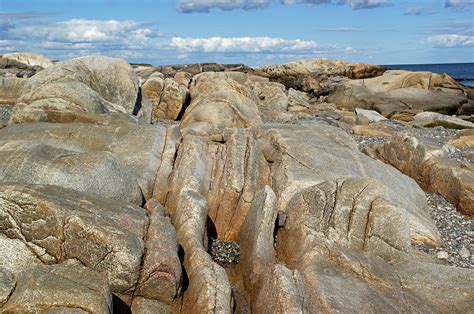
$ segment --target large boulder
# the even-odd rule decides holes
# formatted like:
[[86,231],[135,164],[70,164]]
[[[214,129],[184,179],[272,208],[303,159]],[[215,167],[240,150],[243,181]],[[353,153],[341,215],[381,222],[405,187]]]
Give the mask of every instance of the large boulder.
[[251,128],[260,126],[262,122],[257,104],[259,100],[255,94],[244,85],[247,80],[247,75],[239,72],[225,72],[221,73],[207,72],[195,76],[190,87],[191,102],[184,115],[181,124],[181,129],[192,125],[196,128],[223,127]]
[[253,69],[252,73],[283,84],[288,88],[292,88],[317,95],[327,95],[335,86],[346,78],[353,79],[361,79],[379,76],[386,70],[379,66],[366,64],[350,64],[341,60],[336,60],[314,59],[267,66]]
[[399,111],[409,109],[433,111],[448,114],[454,114],[466,100],[462,87],[453,79],[445,74],[437,74],[429,72],[414,72],[395,70],[390,71],[386,71],[383,76],[368,79],[354,80],[349,81],[337,87],[329,96],[328,101],[335,103],[340,107],[353,110],[357,107],[365,109],[374,109],[386,116],[390,116]]
[[179,83],[177,80],[169,78],[163,78],[163,76],[158,74],[154,74],[143,84],[142,88],[143,94],[146,95],[151,102],[152,110],[152,120],[164,119],[173,120],[177,120],[181,113],[188,98],[188,85],[186,81]]
[[450,202],[455,205],[458,210],[467,215],[474,215],[474,167],[470,164],[461,164],[446,157],[444,152],[441,148],[414,137],[402,135],[394,137],[390,142],[383,144],[374,144],[367,151],[367,153],[397,168],[402,172],[416,180],[420,187],[429,192],[433,192],[443,196]]
[[[24,249],[28,253],[33,252],[43,264],[55,264],[71,259],[79,260],[82,264],[107,276],[113,291],[124,292],[134,288],[139,276],[142,255],[144,249],[143,234],[148,223],[148,218],[144,210],[134,206],[90,196],[71,190],[56,186],[40,185],[28,185],[16,183],[2,182],[0,186],[0,216],[1,226],[0,233],[20,244],[12,250]],[[22,264],[12,266],[15,273],[19,271],[32,267],[37,263],[23,263],[24,269],[20,268]],[[15,251],[11,252],[2,247],[2,254],[9,255],[18,255]]]
[[460,119],[456,117],[444,115],[434,112],[423,112],[415,115],[413,124],[423,127],[434,127],[441,126],[445,128],[458,129],[474,129],[474,123]]
[[334,127],[315,123],[309,123],[301,125],[267,125],[265,135],[275,148],[266,148],[262,145],[266,152],[275,163],[272,167],[273,171],[273,188],[279,199],[279,209],[285,211],[292,197],[304,188],[325,182],[339,181],[351,178],[370,178],[376,180],[385,199],[406,213],[410,225],[412,241],[435,246],[439,246],[439,234],[434,224],[425,212],[426,202],[425,195],[416,182],[391,167],[386,166],[359,152],[355,142],[343,131]]
[[14,53],[11,53],[3,54],[2,57],[7,59],[14,60],[20,62],[29,66],[39,66],[43,68],[46,68],[54,64],[48,59],[48,58],[42,55],[28,52],[18,52]]
[[[30,79],[24,86],[15,106],[11,119],[12,123],[19,123],[41,121],[46,122],[51,121],[49,116],[58,112],[68,112],[80,116],[84,113],[90,113],[95,114],[117,112],[138,115],[140,110],[146,110],[138,97],[139,93],[138,80],[130,65],[123,60],[99,56],[88,56],[61,62],[47,68]],[[61,122],[71,122],[69,121],[57,121]]]
[[0,180],[4,180],[40,184],[50,184],[70,188],[87,193],[99,195],[104,198],[108,198],[140,205],[151,197],[155,180],[161,161],[160,153],[166,141],[166,128],[159,126],[141,125],[118,122],[102,125],[83,123],[59,124],[40,123],[13,125],[0,130]]

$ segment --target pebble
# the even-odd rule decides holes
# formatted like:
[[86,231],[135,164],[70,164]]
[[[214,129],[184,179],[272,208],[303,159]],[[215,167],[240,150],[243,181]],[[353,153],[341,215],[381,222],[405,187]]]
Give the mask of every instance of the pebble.
[[469,250],[465,247],[462,247],[460,251],[459,250],[459,254],[462,258],[466,259],[469,258],[471,254],[470,254]]
[[448,257],[449,256],[447,252],[441,251],[442,252],[438,252],[436,255],[438,259],[447,259]]

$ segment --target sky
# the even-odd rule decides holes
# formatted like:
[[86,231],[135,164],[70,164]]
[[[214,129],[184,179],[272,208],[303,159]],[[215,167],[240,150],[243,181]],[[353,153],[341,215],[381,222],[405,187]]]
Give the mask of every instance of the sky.
[[0,54],[19,51],[29,51],[43,54],[54,60],[62,60],[90,54],[100,54],[123,58],[136,63],[150,63],[156,65],[200,62],[241,63],[256,66],[315,58],[342,59],[351,62],[362,62],[376,64],[412,64],[474,62],[474,0],[414,0],[410,1],[380,0],[159,0],[0,0]]

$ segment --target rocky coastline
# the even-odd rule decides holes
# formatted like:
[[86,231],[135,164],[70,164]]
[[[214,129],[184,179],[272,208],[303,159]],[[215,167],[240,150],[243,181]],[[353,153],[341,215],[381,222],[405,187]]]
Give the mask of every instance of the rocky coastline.
[[35,53],[13,53],[0,56],[0,313],[269,313],[366,312],[469,313],[474,307],[474,87],[461,85],[447,74],[383,69],[379,66],[334,60],[308,60],[255,68],[240,64],[199,64],[155,66],[101,56],[88,56],[56,62]]

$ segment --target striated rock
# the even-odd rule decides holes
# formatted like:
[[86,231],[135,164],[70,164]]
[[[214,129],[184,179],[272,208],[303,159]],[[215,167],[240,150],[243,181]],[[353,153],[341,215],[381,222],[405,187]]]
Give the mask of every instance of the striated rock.
[[336,103],[340,107],[353,110],[357,107],[364,109],[374,109],[386,116],[390,116],[399,111],[410,109],[439,112],[446,114],[454,114],[459,110],[462,104],[466,102],[466,98],[460,85],[454,80],[446,74],[438,74],[427,72],[414,72],[395,70],[390,71],[386,71],[383,76],[368,79],[348,81],[334,90],[329,97],[328,101]]
[[178,244],[175,230],[168,217],[164,217],[165,211],[164,207],[155,200],[150,200],[145,206],[149,214],[150,220],[146,236],[145,249],[145,253],[141,270],[140,278],[135,292],[135,296],[141,296],[150,299],[161,301],[168,304],[172,303],[179,295],[181,288],[182,274],[180,261],[178,255]]
[[106,125],[83,124],[79,123],[69,124],[28,124],[14,125],[0,130],[0,180],[13,181],[40,184],[48,184],[71,188],[85,193],[99,195],[104,198],[108,198],[140,205],[151,197],[156,175],[161,163],[161,158],[160,154],[165,144],[166,129],[160,126],[140,125],[116,121]]
[[283,112],[288,109],[289,101],[288,97],[286,93],[286,89],[284,85],[276,82],[252,82],[249,87],[252,89],[259,99],[258,105],[260,110],[263,112],[275,112],[273,111]]
[[315,60],[307,60],[267,66],[253,69],[253,73],[260,76],[267,77],[271,80],[284,84],[288,88],[292,88],[303,91],[320,95],[329,93],[334,87],[334,83],[329,79],[332,77],[343,77],[360,79],[382,75],[385,70],[379,66],[364,64],[348,64],[346,61],[336,60],[313,59]]
[[248,128],[261,126],[262,122],[257,105],[258,100],[253,92],[244,86],[247,77],[244,73],[234,72],[225,72],[223,73],[202,73],[194,78],[190,88],[191,102],[184,115],[180,127],[185,128],[193,124],[195,128],[224,127],[229,127]]
[[14,53],[10,53],[4,54],[1,56],[6,59],[14,60],[20,62],[29,66],[39,66],[43,68],[46,68],[54,64],[48,59],[48,58],[42,55],[34,53],[26,52],[18,52]]
[[65,263],[60,265],[46,266],[38,266],[20,273],[17,277],[15,287],[4,306],[0,308],[4,313],[34,313],[38,312],[49,313],[82,313],[86,312],[93,313],[112,313],[112,295],[105,278],[89,268],[73,263]]
[[309,108],[309,97],[306,93],[294,90],[295,89],[290,88],[288,91],[288,111],[292,112],[296,112],[303,111]]
[[404,137],[400,136],[394,138],[390,143],[379,145],[374,145],[369,149],[369,154],[385,162],[394,166],[402,172],[415,179],[420,186],[426,191],[436,193],[442,196],[455,205],[458,210],[465,214],[469,215],[473,215],[474,185],[474,168],[470,165],[463,165],[446,158],[443,151],[439,147],[428,145],[413,137]]
[[432,127],[441,126],[446,128],[459,129],[474,129],[474,123],[463,120],[455,117],[444,115],[434,112],[423,112],[415,115],[413,123],[418,126],[427,127]]
[[163,119],[176,120],[182,111],[188,96],[187,84],[180,84],[173,79],[168,78],[164,79],[158,75],[152,75],[142,86],[143,93],[150,99],[152,107],[152,120]]
[[[84,265],[106,275],[113,290],[119,292],[133,291],[139,275],[142,254],[144,247],[142,239],[148,220],[144,210],[133,206],[96,198],[60,187],[39,185],[24,185],[2,182],[0,186],[0,209],[1,227],[0,232],[10,238],[24,243],[26,247],[19,245],[16,249],[23,247],[27,252],[32,251],[42,263],[48,264],[59,263],[69,259],[77,259]],[[35,265],[24,264],[26,269]],[[18,255],[18,253],[12,252],[9,254]]]
[[0,105],[14,105],[17,99],[21,94],[22,89],[28,80],[21,78],[15,78],[17,77],[12,78],[0,77]]
[[[447,150],[451,159],[465,153],[445,143],[457,131],[413,128],[388,121],[375,112],[361,110],[365,102],[357,102],[357,111],[338,110],[329,100],[338,84],[369,98],[370,108],[409,121],[420,109],[445,101],[443,110],[461,110],[455,100],[463,96],[462,107],[470,97],[466,89],[443,75],[392,71],[379,78],[364,79],[382,74],[381,67],[335,61],[308,61],[258,69],[212,64],[155,67],[137,64],[131,73],[128,63],[101,57],[88,57],[53,64],[27,81],[21,91],[10,94],[22,102],[15,117],[21,122],[49,121],[57,123],[18,123],[0,130],[0,312],[130,312],[135,313],[334,312],[469,312],[473,306],[474,282],[472,271],[442,265],[451,262],[453,253],[467,257],[469,233],[459,236],[457,227],[464,219],[456,216],[454,229],[443,224],[442,206],[428,207],[427,198],[417,183],[452,197],[467,214],[473,201],[471,164],[444,158]],[[356,134],[386,136],[394,140],[364,138],[379,145],[365,149],[373,157],[386,156],[401,172],[360,152],[349,131]],[[412,139],[392,138],[403,129],[422,138],[430,136],[443,147],[429,147]],[[450,142],[467,148],[470,133],[462,131]],[[439,245],[444,250],[449,239],[455,239],[445,259],[435,258]],[[409,98],[419,109],[396,109]],[[372,103],[382,94],[384,102]]]
[[[61,62],[47,68],[36,75],[25,84],[15,106],[11,120],[14,123],[32,122],[39,121],[45,122],[50,121],[49,115],[59,112],[68,112],[80,117],[84,112],[95,114],[119,112],[137,115],[140,108],[135,105],[142,100],[137,98],[138,94],[138,80],[130,66],[123,60],[97,56],[89,56]],[[109,73],[114,73],[113,77]]]
[[[311,123],[301,126],[287,125],[283,126],[271,125],[267,127],[266,135],[278,150],[273,152],[276,156],[276,161],[272,168],[273,188],[278,197],[280,210],[284,210],[295,193],[304,188],[327,181],[331,181],[354,177],[372,178],[378,180],[385,191],[385,198],[394,205],[407,211],[411,227],[412,241],[424,243],[435,246],[439,245],[439,233],[423,209],[426,205],[426,200],[423,192],[414,181],[392,168],[376,162],[358,151],[356,145],[348,135],[336,128],[319,124]],[[386,179],[390,177],[390,183]],[[401,199],[399,195],[405,195]]]
[[241,231],[242,252],[241,254],[244,283],[251,300],[251,312],[276,312],[281,313],[308,310],[304,302],[304,277],[297,271],[293,271],[280,264],[277,264],[273,238],[275,223],[277,216],[276,206],[277,200],[273,191],[267,186],[256,195]]

